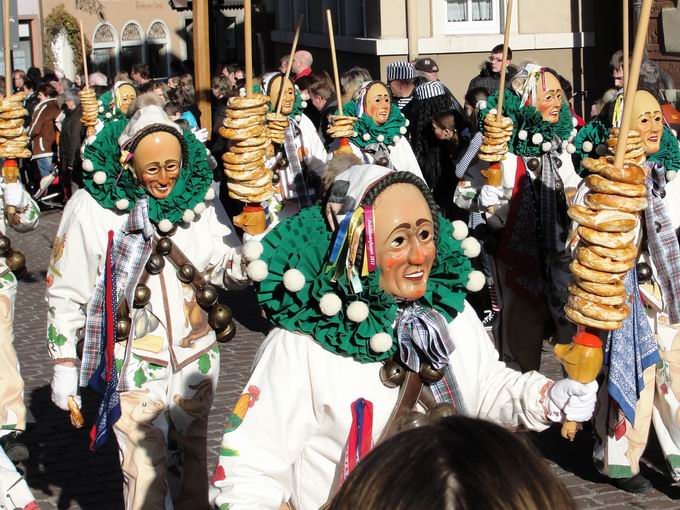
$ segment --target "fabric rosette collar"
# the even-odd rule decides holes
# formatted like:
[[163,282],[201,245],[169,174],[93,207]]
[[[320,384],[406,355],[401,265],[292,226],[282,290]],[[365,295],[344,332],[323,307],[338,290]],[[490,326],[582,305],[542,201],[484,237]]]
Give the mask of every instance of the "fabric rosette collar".
[[[131,168],[127,168],[132,155],[120,154],[119,139],[124,133],[129,123],[126,119],[105,123],[101,131],[87,142],[83,147],[83,184],[90,194],[103,208],[126,212],[133,208],[138,199],[148,198],[149,206],[149,218],[152,223],[158,224],[165,220],[173,224],[180,224],[195,212],[205,208],[200,205],[208,196],[213,174],[208,163],[206,149],[190,131],[181,132],[186,148],[186,157],[182,162],[182,169],[173,189],[169,196],[163,199],[157,199],[149,195],[139,184]],[[142,109],[157,108],[162,112],[159,107],[152,106]]]
[[[396,324],[399,312],[399,304],[397,300],[380,289],[380,268],[370,271],[357,267],[347,271],[345,246],[353,246],[350,234],[344,243],[342,224],[334,233],[330,229],[320,206],[312,206],[278,224],[262,241],[263,248],[259,259],[249,264],[248,271],[255,283],[258,299],[270,321],[277,326],[290,331],[308,335],[330,352],[351,357],[358,362],[367,363],[385,360],[394,355],[398,347]],[[442,216],[438,214],[439,232],[436,242],[437,255],[428,280],[425,295],[414,303],[427,309],[434,309],[449,323],[462,310],[473,272],[469,257],[475,256],[466,252],[464,236]],[[362,208],[357,208],[345,215],[346,223],[363,222]],[[362,165],[354,168],[364,171],[372,165]],[[260,264],[256,272],[250,264]],[[368,250],[365,236],[363,250]]]

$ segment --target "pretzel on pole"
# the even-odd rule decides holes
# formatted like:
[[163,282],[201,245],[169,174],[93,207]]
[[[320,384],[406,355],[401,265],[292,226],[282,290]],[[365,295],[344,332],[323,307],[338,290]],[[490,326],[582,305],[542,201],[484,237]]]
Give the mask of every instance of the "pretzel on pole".
[[497,108],[497,122],[502,122],[502,107],[503,107],[506,78],[507,61],[508,55],[510,30],[512,10],[512,0],[508,0],[506,9],[504,38],[500,79],[499,88],[499,96]]

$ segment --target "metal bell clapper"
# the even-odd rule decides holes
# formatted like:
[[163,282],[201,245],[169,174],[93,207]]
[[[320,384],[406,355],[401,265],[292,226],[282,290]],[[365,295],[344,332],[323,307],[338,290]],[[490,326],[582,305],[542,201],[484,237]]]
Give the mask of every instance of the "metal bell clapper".
[[165,263],[164,257],[157,253],[150,254],[150,256],[145,266],[146,271],[151,275],[156,275],[161,273],[164,267]]
[[397,362],[393,360],[388,360],[383,365],[380,370],[379,374],[381,382],[387,387],[392,388],[400,387],[404,382],[406,375],[406,369]]

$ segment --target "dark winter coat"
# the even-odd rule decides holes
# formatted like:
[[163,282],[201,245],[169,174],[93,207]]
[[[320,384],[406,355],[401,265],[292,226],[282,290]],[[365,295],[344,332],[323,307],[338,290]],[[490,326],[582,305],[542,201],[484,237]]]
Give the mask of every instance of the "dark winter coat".
[[[466,94],[473,89],[480,88],[486,89],[490,95],[497,91],[500,85],[500,73],[495,73],[491,70],[491,66],[489,62],[485,62],[479,74],[470,81]],[[515,66],[509,65],[506,71],[506,87],[509,87],[512,79],[518,72],[517,68]]]

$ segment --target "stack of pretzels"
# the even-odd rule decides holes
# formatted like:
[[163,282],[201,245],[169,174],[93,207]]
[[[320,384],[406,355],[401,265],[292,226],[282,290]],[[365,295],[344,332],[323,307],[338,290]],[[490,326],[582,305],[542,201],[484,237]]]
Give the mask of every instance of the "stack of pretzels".
[[4,98],[0,100],[0,157],[8,159],[28,158],[32,155],[28,147],[29,140],[24,128],[24,121],[29,112],[23,106],[25,95],[22,91],[13,95]]
[[81,91],[80,94],[80,102],[82,107],[81,124],[87,127],[87,136],[94,134],[99,112],[99,104],[94,90],[89,88]]
[[344,115],[332,115],[330,118],[329,128],[327,130],[327,134],[332,138],[351,138],[358,135],[354,129],[354,125],[358,118]]
[[634,162],[626,161],[622,169],[614,167],[614,157],[586,158],[582,164],[590,173],[584,180],[589,190],[584,199],[585,205],[572,205],[568,210],[569,217],[577,223],[578,242],[570,268],[574,278],[569,287],[570,294],[565,309],[566,316],[575,323],[603,330],[614,330],[622,328],[622,321],[630,314],[624,283],[625,274],[636,265],[637,249],[635,242],[635,231],[640,222],[639,213],[647,207],[645,173],[638,153],[630,151],[626,150]]
[[278,113],[273,112],[266,115],[268,136],[272,142],[281,145],[284,143],[285,137],[285,131],[289,124],[289,120],[288,116]]
[[499,162],[505,159],[508,148],[508,143],[512,137],[513,129],[513,124],[511,119],[507,117],[503,117],[498,122],[496,113],[490,112],[485,117],[483,123],[483,139],[479,154],[479,159],[489,162]]
[[267,152],[270,146],[270,140],[267,133],[266,116],[268,109],[269,97],[260,94],[256,94],[251,97],[232,97],[228,100],[225,119],[219,131],[222,136],[230,140],[229,150],[225,152],[222,159],[227,180],[229,196],[245,203],[259,203],[271,197],[274,192],[272,184],[272,173],[265,165]]
[[[642,141],[640,133],[635,130],[630,130],[625,150],[625,160],[627,163],[634,164],[639,166],[643,165],[646,159],[645,149],[642,145]],[[615,156],[616,148],[618,143],[619,129],[614,127],[610,129],[609,137],[606,143],[608,152],[611,156]]]

